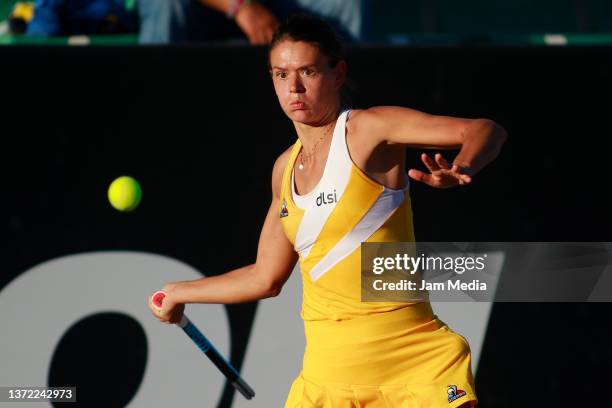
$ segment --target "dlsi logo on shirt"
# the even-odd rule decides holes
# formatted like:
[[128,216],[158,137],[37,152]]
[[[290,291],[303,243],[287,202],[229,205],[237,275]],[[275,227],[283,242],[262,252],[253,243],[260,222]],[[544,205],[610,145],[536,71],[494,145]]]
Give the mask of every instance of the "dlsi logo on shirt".
[[322,192],[317,196],[316,201],[316,206],[320,206],[328,204],[336,203],[337,201],[336,189],[334,189],[332,193],[328,193]]

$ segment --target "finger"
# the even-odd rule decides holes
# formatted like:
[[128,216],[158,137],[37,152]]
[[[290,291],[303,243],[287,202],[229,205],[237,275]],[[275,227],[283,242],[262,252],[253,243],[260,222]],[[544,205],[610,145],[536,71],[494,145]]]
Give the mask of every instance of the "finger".
[[421,158],[424,164],[432,173],[440,170],[440,168],[438,164],[426,154],[424,152],[421,156]]
[[449,170],[451,167],[449,164],[443,157],[440,153],[438,153],[435,155],[435,159],[440,168]]
[[161,319],[159,318],[163,316],[163,310],[155,304],[153,300],[151,300],[149,308],[150,308],[151,312],[156,318]]
[[461,173],[460,178],[463,182],[467,184],[471,183],[472,179],[469,175],[462,174]]
[[458,179],[464,183],[469,184],[472,180],[472,179],[470,175],[463,173],[463,168],[455,164],[451,167],[451,171],[457,179]]
[[421,181],[425,176],[426,174],[423,172],[419,170],[414,169],[410,169],[408,172],[408,176],[412,178],[417,181]]
[[433,175],[425,173],[419,170],[414,169],[410,169],[408,173],[409,177],[413,178],[414,180],[422,182],[431,186],[436,186],[439,182],[439,180],[435,178],[434,177]]
[[473,174],[473,170],[472,170],[468,167],[463,167],[456,164],[453,164],[452,171],[469,176],[471,177]]

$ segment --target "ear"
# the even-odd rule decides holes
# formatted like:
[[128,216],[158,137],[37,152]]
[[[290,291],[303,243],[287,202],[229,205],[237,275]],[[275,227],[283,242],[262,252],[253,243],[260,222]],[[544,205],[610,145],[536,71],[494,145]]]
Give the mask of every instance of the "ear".
[[344,60],[340,60],[334,69],[335,71],[335,75],[336,89],[340,89],[346,80],[348,67],[346,61]]

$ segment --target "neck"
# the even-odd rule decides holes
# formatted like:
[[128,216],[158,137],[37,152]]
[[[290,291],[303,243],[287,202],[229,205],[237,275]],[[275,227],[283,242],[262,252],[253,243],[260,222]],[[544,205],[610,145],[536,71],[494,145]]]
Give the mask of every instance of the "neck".
[[[295,122],[294,123],[298,137],[300,140],[304,150],[307,152],[311,152],[313,148],[322,137],[327,137],[331,134],[337,119],[339,109],[333,109],[326,116],[316,123],[310,124]],[[321,141],[323,144],[325,141]]]

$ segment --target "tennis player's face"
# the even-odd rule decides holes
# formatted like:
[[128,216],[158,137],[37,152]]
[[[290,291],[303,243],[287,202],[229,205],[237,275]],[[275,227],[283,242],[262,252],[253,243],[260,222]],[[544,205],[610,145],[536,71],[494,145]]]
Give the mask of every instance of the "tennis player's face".
[[339,102],[338,92],[344,80],[347,65],[342,61],[333,68],[329,66],[328,57],[320,52],[318,47],[305,42],[299,41],[284,40],[277,44],[270,52],[271,73],[275,90],[283,111],[294,121],[314,125],[328,121],[331,111],[335,117]]

